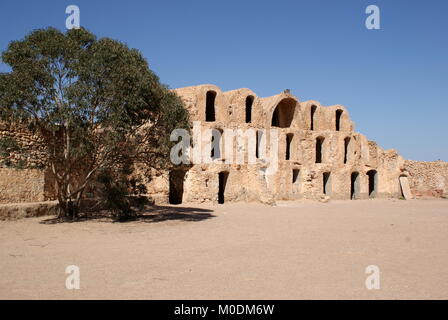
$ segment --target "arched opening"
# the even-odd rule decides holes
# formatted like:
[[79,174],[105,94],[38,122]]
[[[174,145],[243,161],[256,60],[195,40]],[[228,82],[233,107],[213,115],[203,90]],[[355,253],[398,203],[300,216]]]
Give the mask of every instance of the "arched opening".
[[368,178],[368,187],[369,197],[371,198],[375,198],[377,195],[377,183],[378,185],[377,176],[377,171],[375,170],[370,170],[367,172]]
[[225,171],[223,171],[219,173],[219,185],[218,198],[218,202],[219,204],[223,204],[225,201],[225,190],[229,172]]
[[258,160],[259,157],[259,150],[262,137],[263,133],[262,131],[258,130],[256,132],[256,142],[255,151],[255,155]]
[[252,107],[254,99],[254,97],[250,95],[246,97],[246,102],[245,115],[245,119],[246,123],[251,123],[252,117]]
[[172,204],[180,204],[182,203],[184,187],[184,179],[186,172],[182,170],[174,170],[169,173],[169,203]]
[[293,169],[292,180],[292,184],[294,185],[298,185],[299,181],[299,177],[300,171],[299,169]]
[[223,131],[220,129],[212,129],[211,146],[211,148],[210,155],[213,160],[216,159],[220,159],[221,157],[221,143],[222,145],[221,139]]
[[329,172],[324,172],[323,175],[323,193],[326,195],[330,195],[331,191],[331,181],[330,176],[331,178],[331,173]]
[[336,131],[340,131],[341,125],[341,117],[343,113],[343,110],[339,109],[337,110],[336,111]]
[[407,199],[412,199],[412,194],[409,183],[408,176],[403,174],[399,176],[399,186],[401,191],[401,195],[404,199],[409,200]]
[[314,119],[315,113],[317,109],[317,106],[313,105],[311,106],[310,121],[310,130],[314,130]]
[[323,159],[323,146],[325,138],[323,137],[318,137],[316,140],[315,160],[315,163],[322,163]]
[[346,164],[348,161],[348,152],[350,141],[351,140],[350,137],[346,137],[344,140],[344,162],[342,163]]
[[290,133],[286,135],[286,147],[285,158],[286,160],[290,160],[291,156],[291,146],[294,134]]
[[271,126],[277,127],[284,128],[290,127],[293,119],[296,104],[296,100],[290,98],[286,98],[281,100],[274,110],[272,117]]
[[359,174],[358,172],[352,172],[351,177],[351,188],[350,199],[354,200],[355,199],[359,199],[360,188],[360,184],[359,179],[360,179]]
[[215,104],[216,92],[214,91],[207,91],[206,96],[206,120],[207,122],[211,122],[215,121]]

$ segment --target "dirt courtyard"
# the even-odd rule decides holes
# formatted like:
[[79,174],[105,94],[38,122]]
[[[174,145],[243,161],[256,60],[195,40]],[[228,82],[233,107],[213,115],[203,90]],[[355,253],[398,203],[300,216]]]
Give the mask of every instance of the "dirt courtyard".
[[[448,299],[448,200],[358,200],[323,203],[307,201],[283,202],[274,207],[256,204],[192,205],[157,207],[157,215],[149,213],[147,217],[138,221],[119,223],[96,221],[58,224],[44,223],[49,217],[23,219],[18,221],[0,222],[0,299],[420,299],[425,298]],[[77,265],[80,269],[80,290],[68,290],[65,286],[67,265]],[[380,290],[367,290],[365,268],[374,264],[380,268]]]

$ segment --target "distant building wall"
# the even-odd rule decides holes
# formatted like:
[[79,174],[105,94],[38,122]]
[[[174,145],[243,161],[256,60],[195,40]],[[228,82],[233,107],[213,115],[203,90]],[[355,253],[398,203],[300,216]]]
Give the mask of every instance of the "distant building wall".
[[404,166],[409,175],[408,176],[411,189],[414,196],[418,198],[431,197],[448,197],[448,163],[442,161],[428,162],[405,160]]

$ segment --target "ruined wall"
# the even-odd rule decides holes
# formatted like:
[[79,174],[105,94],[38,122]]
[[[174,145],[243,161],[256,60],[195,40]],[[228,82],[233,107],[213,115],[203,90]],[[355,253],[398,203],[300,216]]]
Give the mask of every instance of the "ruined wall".
[[405,168],[408,173],[409,182],[413,195],[418,198],[437,197],[441,197],[448,198],[448,163],[442,161],[426,162],[407,160],[403,163]]
[[44,169],[45,165],[45,154],[42,145],[38,136],[33,134],[23,126],[12,126],[0,121],[0,203],[36,202],[54,199],[54,193],[51,186],[52,182],[49,173]]
[[[277,200],[314,199],[359,199],[401,197],[400,177],[408,177],[411,190],[417,197],[429,196],[440,197],[447,195],[448,164],[444,162],[428,162],[406,161],[394,150],[385,150],[356,131],[348,111],[342,105],[324,106],[314,100],[302,102],[288,91],[269,97],[259,97],[252,91],[246,88],[223,92],[215,85],[201,85],[174,90],[182,99],[189,112],[192,123],[199,126],[199,132],[213,129],[220,131],[220,154],[209,161],[203,161],[161,172],[152,171],[151,178],[146,181],[148,193],[156,203],[181,202],[210,202],[214,203],[240,201],[257,202],[272,204]],[[54,199],[51,177],[46,171],[34,169],[44,167],[43,151],[37,136],[30,134],[25,128],[9,127],[0,123],[0,139],[13,138],[27,153],[25,157],[11,148],[0,154],[0,180],[1,202],[27,202]],[[267,139],[266,153],[268,160],[254,156],[255,151],[247,143],[248,135],[237,144],[236,137],[226,135],[229,129],[238,130],[242,133],[263,131]],[[278,131],[278,169],[269,175],[269,161],[273,147],[270,143],[273,128]],[[194,128],[192,146],[202,145],[199,153],[207,154],[211,136],[201,136]],[[4,167],[27,163],[26,169],[20,170]],[[235,161],[240,153],[245,154],[242,162]],[[249,157],[255,158],[254,163],[248,163]],[[228,159],[227,150],[233,151]]]
[[[255,201],[273,204],[277,200],[289,200],[305,198],[316,199],[327,197],[334,199],[364,199],[382,197],[401,197],[399,177],[407,174],[404,164],[404,159],[394,150],[384,150],[361,134],[354,131],[354,125],[346,108],[340,105],[323,106],[317,101],[309,101],[301,102],[288,91],[266,98],[257,97],[255,93],[248,89],[241,89],[224,92],[214,85],[203,85],[178,89],[174,91],[181,97],[190,113],[191,121],[200,123],[201,130],[216,129],[224,133],[221,138],[221,156],[210,163],[195,163],[185,174],[183,193],[183,200],[190,202],[219,202],[220,185],[219,176],[224,171],[227,175],[225,186],[225,201]],[[278,129],[278,171],[274,174],[266,175],[266,163],[258,158],[255,164],[239,163],[235,165],[235,159],[226,159],[226,150],[229,137],[225,134],[226,129],[254,130],[267,130],[268,141],[271,128]],[[149,183],[149,189],[157,189],[159,195],[168,194],[170,189],[168,175],[160,176],[156,188]],[[247,146],[233,145],[233,157],[240,151],[248,151]],[[213,101],[213,116],[210,117],[208,106]],[[322,141],[320,153],[316,145],[318,140]],[[250,115],[248,120],[247,104],[250,100]]]
[[0,168],[0,203],[36,202],[43,201],[45,200],[45,176],[44,171],[37,169],[22,169]]

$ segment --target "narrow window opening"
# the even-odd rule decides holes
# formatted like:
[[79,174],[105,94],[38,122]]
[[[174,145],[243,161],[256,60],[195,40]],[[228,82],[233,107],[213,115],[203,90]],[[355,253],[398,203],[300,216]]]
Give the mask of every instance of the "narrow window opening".
[[221,143],[222,131],[220,130],[214,129],[212,130],[211,145],[211,153],[210,155],[213,160],[216,159],[220,159],[221,157]]
[[337,110],[336,111],[336,131],[340,131],[341,125],[340,127],[341,123],[341,117],[343,113],[343,110],[339,109]]
[[348,138],[347,136],[344,140],[344,163],[345,165],[348,161],[348,152],[350,140],[349,136]]
[[245,119],[246,123],[251,123],[252,119],[252,108],[254,100],[254,97],[252,96],[247,96],[246,101],[246,107],[245,111],[246,111],[245,115]]
[[286,160],[290,160],[291,156],[291,146],[293,138],[293,133],[292,135],[291,133],[286,135],[286,151],[285,158]]
[[330,187],[331,189],[330,182],[330,176],[331,176],[330,172],[324,172],[323,175],[323,193],[326,195],[330,195]]
[[262,131],[257,130],[256,134],[256,138],[255,155],[257,159],[259,158],[259,154],[260,142],[262,138],[262,133],[263,135]]
[[216,92],[214,91],[207,91],[206,96],[206,120],[207,122],[211,122],[215,121],[215,104]]
[[323,155],[323,144],[325,139],[322,137],[318,137],[316,140],[316,154],[315,163],[322,163]]
[[225,171],[223,171],[219,173],[219,185],[218,198],[218,202],[219,204],[223,204],[225,201],[225,190],[229,172]]
[[292,179],[292,183],[295,185],[297,185],[299,181],[299,177],[300,171],[299,169],[293,169]]
[[314,104],[311,108],[310,123],[310,130],[314,130],[314,116],[317,108]]

